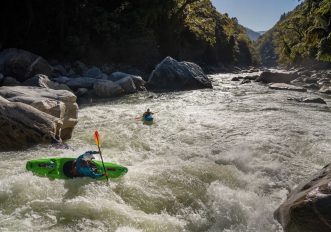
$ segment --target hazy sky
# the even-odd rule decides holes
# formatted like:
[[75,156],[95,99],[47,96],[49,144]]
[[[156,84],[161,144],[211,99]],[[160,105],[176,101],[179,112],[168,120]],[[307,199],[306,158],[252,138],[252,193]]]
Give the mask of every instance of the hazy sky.
[[293,10],[298,4],[298,0],[211,0],[219,12],[224,13],[228,13],[230,17],[236,17],[241,25],[247,27],[256,31],[265,31],[271,28],[279,19],[282,13]]

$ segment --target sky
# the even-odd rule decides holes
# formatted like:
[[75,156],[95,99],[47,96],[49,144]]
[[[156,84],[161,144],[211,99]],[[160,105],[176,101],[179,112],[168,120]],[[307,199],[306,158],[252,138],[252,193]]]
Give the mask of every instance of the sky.
[[219,12],[224,13],[228,13],[230,17],[236,17],[240,24],[251,29],[255,31],[265,31],[273,27],[283,13],[293,10],[299,3],[298,0],[212,0],[213,4]]

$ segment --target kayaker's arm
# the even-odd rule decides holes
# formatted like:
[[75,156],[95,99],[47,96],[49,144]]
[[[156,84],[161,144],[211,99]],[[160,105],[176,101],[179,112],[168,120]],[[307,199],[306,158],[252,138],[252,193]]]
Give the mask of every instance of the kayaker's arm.
[[80,173],[84,175],[85,176],[90,177],[95,179],[98,178],[102,177],[104,174],[95,173],[92,169],[91,167],[83,167],[81,168],[80,169]]

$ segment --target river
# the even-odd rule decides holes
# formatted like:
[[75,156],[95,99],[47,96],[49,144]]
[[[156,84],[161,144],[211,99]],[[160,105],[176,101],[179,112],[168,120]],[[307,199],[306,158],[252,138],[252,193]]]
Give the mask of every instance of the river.
[[[306,104],[287,100],[292,97],[315,96],[317,94],[270,90],[264,85],[256,83],[241,85],[237,82],[230,81],[235,74],[212,75],[214,90],[209,89],[169,93],[138,93],[110,101],[86,104],[82,106],[79,112],[79,122],[75,129],[72,140],[67,141],[69,149],[59,148],[48,145],[39,145],[23,151],[1,153],[0,174],[0,231],[104,231],[129,232],[148,231],[182,231],[267,232],[282,231],[281,227],[273,218],[273,212],[286,198],[289,190],[331,161],[331,109],[326,105]],[[87,150],[96,150],[92,134],[98,128],[101,138],[101,147],[105,161],[119,163],[130,169],[124,177],[110,182],[95,182],[84,178],[72,180],[52,180],[35,176],[25,170],[25,161],[45,157],[75,157]],[[136,116],[142,113],[148,108],[156,112],[154,125],[147,126],[136,120]],[[331,99],[323,96],[327,103],[331,105]]]

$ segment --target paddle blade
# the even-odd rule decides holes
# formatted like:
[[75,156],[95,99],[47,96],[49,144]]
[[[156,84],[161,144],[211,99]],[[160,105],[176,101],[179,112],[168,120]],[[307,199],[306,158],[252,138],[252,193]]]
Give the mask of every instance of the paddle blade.
[[97,146],[101,145],[100,144],[99,134],[98,131],[95,131],[94,135],[95,141]]

